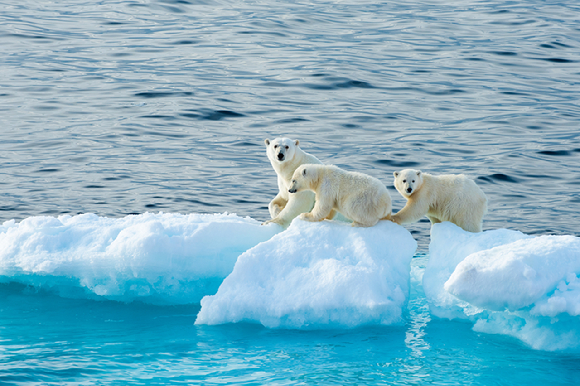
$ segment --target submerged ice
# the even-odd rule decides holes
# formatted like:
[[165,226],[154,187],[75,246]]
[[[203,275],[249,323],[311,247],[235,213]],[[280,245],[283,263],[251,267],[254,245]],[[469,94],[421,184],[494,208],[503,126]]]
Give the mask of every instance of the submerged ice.
[[468,319],[475,323],[474,327],[476,331],[509,335],[517,338],[536,349],[555,350],[580,348],[580,278],[580,239],[572,236],[545,236],[533,237],[520,232],[503,229],[488,231],[481,233],[468,233],[450,223],[434,224],[431,234],[430,257],[423,278],[423,287],[432,312],[439,317]]
[[223,282],[216,295],[204,297],[196,324],[217,324],[246,321],[260,323],[268,327],[297,328],[348,327],[370,324],[391,324],[402,322],[402,311],[407,302],[409,293],[410,263],[418,245],[406,229],[389,221],[383,221],[371,228],[353,228],[349,224],[334,222],[311,223],[295,219],[287,230],[247,251],[239,257],[233,271]]
[[66,296],[95,297],[126,301],[137,299],[156,304],[175,304],[198,303],[203,296],[215,293],[222,281],[232,270],[238,256],[255,245],[270,238],[282,229],[276,225],[262,226],[255,220],[230,214],[158,214],[147,213],[117,219],[100,217],[93,214],[53,217],[30,217],[17,224],[13,219],[0,226],[0,282],[18,282],[41,288],[48,288]]

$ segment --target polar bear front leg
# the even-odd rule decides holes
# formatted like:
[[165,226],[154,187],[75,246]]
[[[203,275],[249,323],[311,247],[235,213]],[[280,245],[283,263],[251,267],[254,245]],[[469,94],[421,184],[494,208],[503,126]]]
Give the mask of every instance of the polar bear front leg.
[[285,207],[287,204],[288,200],[282,197],[280,193],[269,203],[269,211],[272,219],[276,218],[279,214]]
[[314,207],[310,213],[302,213],[299,218],[306,221],[314,222],[318,222],[323,220],[330,216],[333,210],[333,205],[328,203],[329,202],[316,201]]
[[390,220],[398,224],[413,223],[419,221],[422,217],[426,215],[429,209],[429,205],[424,203],[408,200],[404,208],[394,215],[393,214]]
[[310,211],[314,205],[315,195],[313,191],[302,191],[300,192],[291,194],[287,203],[283,210],[273,219],[266,222],[267,223],[276,223],[286,228],[291,223],[294,218],[298,217],[301,213],[305,213]]

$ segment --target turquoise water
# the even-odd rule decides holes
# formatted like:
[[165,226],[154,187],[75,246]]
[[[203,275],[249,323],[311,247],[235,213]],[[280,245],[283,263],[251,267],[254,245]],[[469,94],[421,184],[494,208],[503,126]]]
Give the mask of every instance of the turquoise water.
[[[580,70],[580,8],[575,1],[408,1],[403,3],[360,1],[88,1],[29,1],[3,4],[0,22],[0,220],[22,220],[31,216],[88,213],[117,218],[143,212],[199,213],[230,212],[264,221],[268,216],[267,204],[277,192],[274,172],[266,158],[263,139],[282,135],[300,139],[302,148],[327,163],[376,176],[391,188],[395,210],[405,203],[392,186],[392,172],[409,166],[433,173],[465,173],[474,178],[490,199],[483,229],[508,228],[531,234],[580,234],[577,221],[580,210]],[[533,350],[513,338],[474,332],[470,323],[438,319],[430,314],[419,280],[428,250],[429,228],[426,220],[408,227],[420,245],[413,263],[412,294],[403,325],[315,331],[273,330],[250,324],[214,326],[193,325],[200,305],[164,306],[65,298],[44,289],[22,286],[3,276],[0,286],[0,382],[9,384],[92,383],[367,384],[573,384],[580,374],[580,356],[575,352],[546,352]]]
[[[368,327],[349,330],[324,330],[308,331],[268,329],[259,325],[246,324],[213,326],[194,325],[199,305],[159,307],[137,303],[125,304],[115,302],[66,299],[42,292],[35,292],[16,284],[0,286],[3,302],[0,316],[2,345],[0,372],[2,382],[18,384],[61,382],[79,383],[248,384],[467,384],[527,384],[533,382],[555,385],[574,385],[580,371],[577,353],[553,353],[531,350],[514,339],[496,335],[480,334],[472,331],[470,323],[432,319],[419,282],[414,281],[411,299],[405,325]],[[426,256],[416,256],[413,266],[420,271]]]

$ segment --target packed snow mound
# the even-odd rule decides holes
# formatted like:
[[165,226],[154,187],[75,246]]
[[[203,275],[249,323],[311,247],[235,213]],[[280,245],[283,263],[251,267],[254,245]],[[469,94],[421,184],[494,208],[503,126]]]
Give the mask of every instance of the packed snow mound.
[[545,295],[555,290],[558,284],[570,274],[575,277],[575,273],[580,271],[580,239],[572,236],[542,236],[534,238],[521,240],[469,255],[459,264],[445,285],[445,290],[457,297],[481,308],[499,311],[507,309],[513,311],[532,305]]
[[202,298],[202,307],[195,324],[217,324],[243,322],[260,323],[269,328],[303,328],[352,327],[369,324],[391,324],[401,322],[402,310],[409,299],[410,263],[418,245],[406,229],[389,221],[381,221],[378,225],[368,228],[356,228],[344,223],[327,221],[319,223],[311,223],[295,219],[287,230],[247,251],[239,257],[233,271],[223,282],[216,295]]
[[469,233],[450,223],[443,223],[432,226],[429,261],[423,277],[423,285],[432,313],[439,317],[468,319],[475,323],[474,329],[481,332],[510,335],[521,340],[533,348],[545,350],[580,350],[580,239],[572,236],[543,236],[535,237],[504,229],[475,233]]
[[4,223],[0,228],[0,282],[18,282],[38,287],[54,290],[65,296],[104,298],[125,301],[139,300],[156,304],[175,304],[198,303],[203,296],[215,293],[222,281],[232,270],[239,255],[248,249],[269,238],[283,229],[277,225],[261,226],[259,222],[249,218],[241,218],[232,214],[158,214],[147,213],[117,219],[100,217],[93,214],[53,217],[31,217],[17,223],[13,220]]
[[478,233],[468,232],[449,222],[434,224],[431,229],[431,239],[429,247],[429,259],[423,277],[423,288],[430,305],[431,313],[441,318],[465,318],[479,310],[460,300],[445,290],[444,285],[460,263],[469,255],[492,248],[520,240],[528,239],[531,237],[518,231],[503,229],[494,230]]

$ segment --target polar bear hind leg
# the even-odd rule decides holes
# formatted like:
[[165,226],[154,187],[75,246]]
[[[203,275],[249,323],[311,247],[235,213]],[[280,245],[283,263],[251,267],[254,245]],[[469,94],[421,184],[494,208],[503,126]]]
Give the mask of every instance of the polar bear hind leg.
[[336,216],[338,212],[334,209],[332,209],[328,216],[327,215],[325,219],[330,220],[331,220]]

